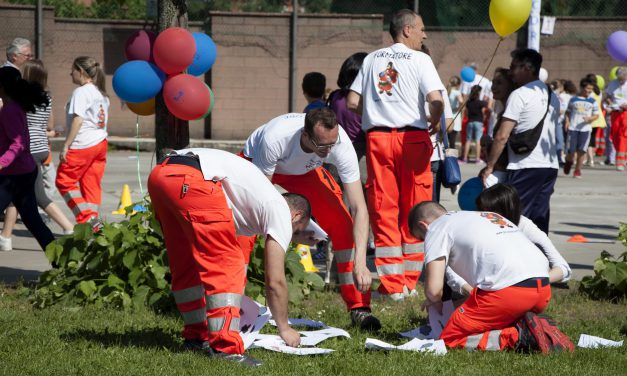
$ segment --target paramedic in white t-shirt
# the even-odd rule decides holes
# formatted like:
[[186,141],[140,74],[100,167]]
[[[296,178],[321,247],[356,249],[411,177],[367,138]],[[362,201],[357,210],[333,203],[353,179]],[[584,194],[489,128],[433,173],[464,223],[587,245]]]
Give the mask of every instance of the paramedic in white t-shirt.
[[77,223],[83,223],[97,219],[102,194],[101,181],[105,171],[107,146],[107,126],[109,103],[109,99],[105,89],[105,75],[103,69],[97,61],[89,57],[77,57],[72,65],[71,76],[74,84],[80,86],[73,91],[69,102],[66,107],[67,125],[68,132],[60,156],[60,160],[55,183],[61,195],[75,216]]
[[[333,246],[338,268],[340,291],[350,313],[353,323],[363,329],[376,330],[380,329],[380,322],[370,312],[370,292],[371,276],[366,264],[366,249],[368,233],[368,214],[361,184],[357,155],[347,134],[338,124],[334,112],[328,108],[310,110],[307,114],[291,113],[277,117],[253,132],[245,144],[242,156],[252,161],[273,183],[288,191],[301,194],[311,202],[313,217],[328,234]],[[344,189],[350,211],[344,206],[342,189],[327,170],[322,167],[323,163],[331,164],[336,167]]]
[[447,266],[470,285],[474,287],[470,296],[451,316],[440,337],[448,347],[464,347],[469,350],[501,350],[521,346],[520,330],[513,324],[525,317],[535,321],[534,313],[541,313],[549,303],[551,295],[548,274],[549,267],[548,260],[536,246],[511,222],[497,213],[485,212],[446,212],[445,208],[435,202],[424,202],[411,209],[408,221],[413,234],[425,240],[425,263],[426,267],[425,290],[426,301],[423,306],[435,305],[440,308],[445,272]]
[[514,84],[519,85],[509,96],[499,129],[494,138],[487,164],[480,174],[485,184],[487,178],[493,172],[494,166],[505,147],[511,134],[515,134],[535,128],[546,113],[540,138],[531,152],[523,154],[515,154],[508,145],[507,184],[511,185],[518,191],[523,207],[523,215],[531,220],[544,232],[548,234],[550,213],[550,200],[557,177],[558,161],[556,150],[555,135],[560,113],[560,105],[558,97],[554,94],[549,95],[548,88],[538,77],[542,56],[536,51],[529,48],[512,51],[512,59],[510,70]]
[[[430,161],[433,149],[429,136],[428,123],[433,124],[432,133],[438,133],[443,109],[442,92],[445,88],[430,57],[420,51],[426,35],[422,18],[412,11],[407,9],[398,12],[391,18],[390,31],[394,44],[371,53],[366,57],[347,98],[348,108],[362,115],[362,127],[367,136],[367,154],[368,180],[366,184],[369,214],[376,245],[375,262],[381,283],[378,291],[394,300],[401,300],[415,288],[422,266],[423,255],[418,240],[411,235],[404,220],[412,206],[423,201],[430,201],[432,197],[432,174],[430,168]],[[426,115],[424,102],[425,98],[429,105],[430,119]]]
[[251,365],[259,365],[254,359],[243,356],[244,346],[240,333],[240,304],[245,285],[246,265],[244,254],[235,235],[265,235],[264,267],[266,274],[266,296],[281,337],[290,346],[299,346],[300,335],[288,325],[288,295],[284,267],[285,253],[293,236],[306,228],[310,218],[310,205],[304,197],[294,194],[281,195],[260,171],[249,162],[229,152],[213,149],[194,148],[170,152],[164,161],[153,169],[148,180],[148,189],[155,212],[163,232],[172,276],[172,293],[184,322],[183,336],[187,348]]

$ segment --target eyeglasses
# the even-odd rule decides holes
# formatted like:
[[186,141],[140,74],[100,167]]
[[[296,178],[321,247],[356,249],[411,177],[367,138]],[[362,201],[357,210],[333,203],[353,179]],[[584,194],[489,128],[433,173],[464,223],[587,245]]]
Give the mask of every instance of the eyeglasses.
[[329,150],[331,149],[338,144],[339,144],[340,140],[339,136],[338,134],[338,138],[334,143],[323,145],[319,145],[316,141],[314,137],[308,133],[307,134],[313,145],[317,150],[322,151]]
[[31,52],[31,54],[18,53],[16,54],[21,55],[27,57],[29,59],[35,58],[34,57],[34,56]]

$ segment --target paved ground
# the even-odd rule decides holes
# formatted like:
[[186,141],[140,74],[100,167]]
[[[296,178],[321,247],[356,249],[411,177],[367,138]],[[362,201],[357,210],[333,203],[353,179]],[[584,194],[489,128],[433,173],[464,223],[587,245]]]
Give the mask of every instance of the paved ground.
[[[576,279],[592,273],[592,264],[602,249],[618,255],[626,250],[616,239],[619,222],[627,222],[627,172],[618,172],[614,169],[601,166],[593,169],[589,168],[584,170],[582,180],[560,175],[552,199],[551,228],[550,237],[572,268]],[[123,217],[110,214],[118,206],[123,184],[129,184],[133,200],[140,200],[142,193],[141,189],[146,193],[146,180],[151,167],[155,163],[152,153],[141,152],[139,156],[139,167],[141,178],[141,188],[138,179],[138,161],[136,153],[128,151],[111,151],[109,155],[103,186],[102,216],[108,220],[117,220]],[[21,279],[29,280],[35,278],[50,267],[45,256],[23,225],[18,224],[13,237],[13,251],[4,252],[0,251],[0,281],[11,282]],[[450,190],[443,190],[441,203],[448,209],[453,210],[458,209],[457,197],[452,195]],[[476,176],[480,167],[473,164],[461,165],[464,179]],[[574,234],[581,234],[588,238],[589,243],[571,243],[566,240]],[[58,195],[55,199],[69,217],[71,213]],[[60,233],[60,228],[52,222],[51,229],[56,233]]]

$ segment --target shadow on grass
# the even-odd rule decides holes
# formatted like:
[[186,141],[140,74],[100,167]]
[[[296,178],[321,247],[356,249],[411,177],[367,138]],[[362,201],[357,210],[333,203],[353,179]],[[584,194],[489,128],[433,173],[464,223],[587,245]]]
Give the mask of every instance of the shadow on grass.
[[160,328],[148,328],[139,330],[127,330],[123,333],[115,332],[110,332],[106,329],[103,331],[88,329],[78,329],[74,331],[65,333],[60,335],[60,339],[67,342],[77,342],[86,341],[93,342],[108,347],[128,347],[151,348],[166,349],[172,352],[183,352],[184,348],[177,339],[178,333]]
[[569,267],[570,265],[571,269],[577,269],[592,270],[594,269],[593,265],[582,264],[570,263],[569,262]]

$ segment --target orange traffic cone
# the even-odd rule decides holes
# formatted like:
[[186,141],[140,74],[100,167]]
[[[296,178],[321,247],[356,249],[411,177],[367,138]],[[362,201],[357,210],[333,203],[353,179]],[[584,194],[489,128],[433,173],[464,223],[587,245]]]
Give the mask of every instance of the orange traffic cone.
[[588,239],[582,235],[580,234],[576,234],[572,236],[566,241],[570,242],[579,243],[584,243],[588,242]]

